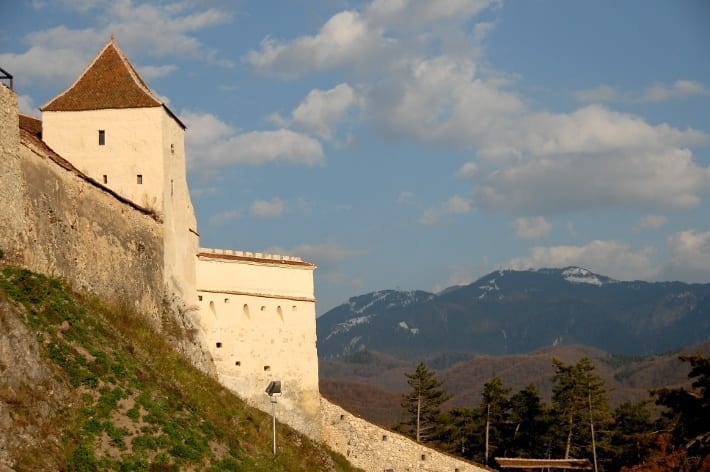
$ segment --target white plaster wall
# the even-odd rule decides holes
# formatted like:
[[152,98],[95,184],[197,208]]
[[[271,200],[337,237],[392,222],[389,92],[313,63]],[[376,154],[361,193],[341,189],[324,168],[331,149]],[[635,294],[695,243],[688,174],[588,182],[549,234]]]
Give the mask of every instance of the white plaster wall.
[[186,176],[186,159],[184,141],[184,130],[168,112],[161,108],[162,149],[164,182],[162,186],[162,199],[164,203],[162,210],[165,235],[165,276],[180,297],[189,305],[196,305],[196,286],[195,257],[199,245],[198,240],[196,219],[188,188]]
[[[197,277],[201,328],[218,372],[220,382],[260,409],[270,411],[269,397],[264,391],[270,380],[281,380],[283,393],[278,399],[277,414],[280,420],[316,440],[320,439],[320,397],[318,389],[318,365],[316,345],[315,304],[312,291],[307,294],[302,286],[310,286],[303,278],[309,278],[312,287],[313,266],[305,268],[290,266],[283,267],[267,264],[199,259],[197,265]],[[281,282],[282,292],[277,285],[258,287],[270,289],[271,297],[245,293],[256,278],[266,284],[270,275]],[[290,299],[287,293],[297,293],[309,299]],[[285,283],[292,280],[296,288],[288,288]],[[219,291],[228,285],[231,291]]]
[[[312,300],[314,296],[313,272],[314,267],[310,265],[297,265],[282,263],[276,258],[269,262],[255,262],[233,259],[199,258],[197,266],[198,289],[208,287],[213,290],[245,292],[254,294],[271,295]],[[211,252],[219,255],[223,254],[228,256],[238,252],[205,249],[200,249],[200,252]],[[252,256],[262,259],[259,253],[237,253],[241,255]]]
[[[103,175],[107,176],[107,186],[121,195],[142,206],[162,213],[164,172],[163,161],[163,120],[161,115],[166,113],[162,107],[129,109],[111,109],[67,112],[49,111],[42,112],[43,130],[43,140],[56,152],[68,160],[80,170],[98,182],[103,184]],[[98,130],[105,130],[105,145],[99,145]],[[137,183],[138,174],[142,175],[142,184]]]

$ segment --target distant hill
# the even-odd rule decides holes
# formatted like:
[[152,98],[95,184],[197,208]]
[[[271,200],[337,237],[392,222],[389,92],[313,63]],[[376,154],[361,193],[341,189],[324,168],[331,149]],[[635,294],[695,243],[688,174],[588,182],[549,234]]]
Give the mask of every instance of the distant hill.
[[[551,396],[553,369],[552,359],[557,358],[568,364],[575,363],[583,357],[588,357],[596,367],[596,372],[604,379],[610,404],[614,407],[625,401],[647,399],[650,389],[665,386],[675,387],[688,384],[688,366],[678,360],[678,355],[699,352],[710,354],[710,341],[670,353],[647,356],[612,355],[598,349],[577,345],[567,345],[543,348],[532,353],[506,356],[474,355],[452,365],[445,359],[430,359],[427,363],[444,383],[444,387],[453,396],[447,406],[462,406],[473,408],[480,403],[483,384],[497,376],[515,392],[532,383],[536,385],[542,397],[548,402]],[[418,361],[403,361],[382,353],[362,351],[355,354],[320,361],[320,388],[323,395],[353,412],[389,428],[401,419],[401,394],[409,389],[404,374],[413,372]]]
[[319,357],[326,359],[350,354],[364,349],[386,353],[411,361],[456,353],[500,355],[528,353],[549,346],[579,344],[593,347],[608,352],[630,355],[646,355],[664,352],[710,339],[710,284],[690,284],[679,282],[618,281],[578,267],[569,267],[561,269],[509,270],[492,272],[469,285],[448,288],[437,294],[420,291],[405,291],[386,290],[353,297],[346,303],[334,308],[317,319]]

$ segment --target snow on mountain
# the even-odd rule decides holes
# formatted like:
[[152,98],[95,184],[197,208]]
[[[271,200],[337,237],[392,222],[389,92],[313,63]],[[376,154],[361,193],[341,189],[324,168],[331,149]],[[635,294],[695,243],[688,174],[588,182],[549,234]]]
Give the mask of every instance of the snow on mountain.
[[583,283],[597,286],[601,286],[607,283],[611,283],[615,282],[614,280],[606,277],[602,278],[596,274],[586,269],[578,267],[568,267],[562,271],[562,275],[565,280],[571,283]]
[[367,323],[376,315],[372,314],[370,315],[351,318],[342,323],[338,323],[325,338],[326,340],[332,337],[332,336],[347,332],[355,326],[362,324]]

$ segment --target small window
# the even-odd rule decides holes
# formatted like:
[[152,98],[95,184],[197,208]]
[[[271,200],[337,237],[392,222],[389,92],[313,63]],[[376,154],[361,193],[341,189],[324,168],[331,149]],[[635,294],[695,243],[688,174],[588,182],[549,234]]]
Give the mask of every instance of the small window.
[[345,415],[343,413],[342,415],[341,413],[340,418],[341,421],[345,419]]
[[260,310],[262,311],[262,312],[266,310],[266,307],[265,306],[261,306]]
[[171,181],[171,198],[174,194],[174,184],[172,178]]
[[221,348],[222,346],[222,342],[217,342],[216,345],[217,348]]
[[198,295],[198,301],[202,301],[203,300],[203,296],[202,295]]
[[388,438],[387,435],[383,435],[382,437],[382,441],[387,441]]
[[421,456],[421,460],[424,461],[426,460],[426,454],[422,454]]
[[292,306],[292,311],[295,311],[293,312],[297,311],[297,306],[295,305]]
[[175,147],[174,144],[171,144],[170,146],[170,150],[173,155],[175,151]]
[[103,183],[106,184],[108,183],[108,179],[107,175],[103,175]]
[[264,371],[269,371],[271,370],[271,366],[269,365],[265,365],[263,368]]
[[225,304],[229,303],[229,298],[225,298],[224,301]]
[[105,130],[98,130],[98,137],[99,145],[101,145],[101,146],[105,145]]
[[235,361],[235,366],[239,367],[240,365],[241,367],[241,361]]
[[137,177],[137,184],[139,184],[139,185],[143,183],[143,176],[140,174],[138,174]]

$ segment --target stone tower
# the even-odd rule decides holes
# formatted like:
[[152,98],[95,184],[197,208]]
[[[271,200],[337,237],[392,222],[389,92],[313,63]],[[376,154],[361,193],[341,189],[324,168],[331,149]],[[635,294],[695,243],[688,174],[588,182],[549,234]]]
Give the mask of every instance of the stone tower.
[[112,38],[70,87],[40,108],[42,115],[42,138],[46,144],[88,176],[130,202],[150,211],[163,223],[165,281],[168,295],[175,295],[192,306],[195,302],[195,257],[198,245],[196,222],[187,184],[184,139],[185,125],[149,88]]

